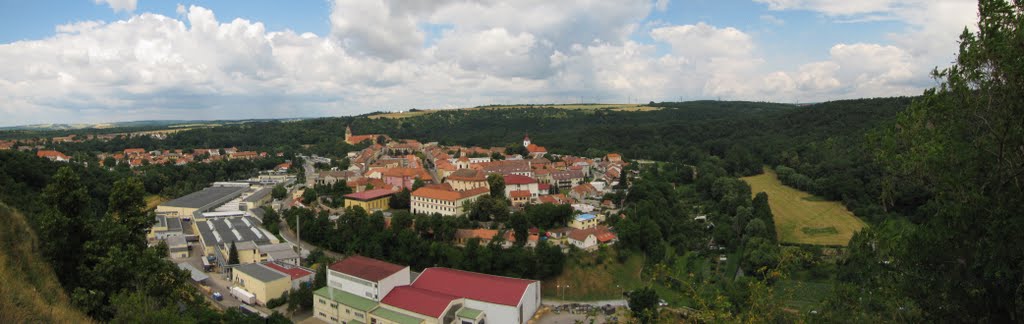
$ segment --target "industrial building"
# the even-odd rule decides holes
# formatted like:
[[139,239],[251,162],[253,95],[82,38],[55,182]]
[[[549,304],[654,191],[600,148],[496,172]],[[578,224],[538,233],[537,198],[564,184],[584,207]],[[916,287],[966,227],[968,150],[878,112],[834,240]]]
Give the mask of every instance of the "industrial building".
[[252,263],[238,266],[233,269],[232,276],[232,283],[238,288],[240,288],[254,296],[256,304],[265,305],[267,301],[280,297],[290,290],[291,286],[291,277],[287,274],[260,263]]
[[197,213],[206,212],[224,204],[229,201],[242,195],[248,188],[247,184],[246,186],[215,186],[204,189],[158,205],[155,213],[167,215],[168,217],[191,218]]
[[331,266],[328,275],[328,286],[314,292],[314,317],[329,323],[458,323],[469,324],[496,323],[527,323],[540,307],[540,281],[496,276],[445,268],[428,268],[413,281],[407,267],[358,256],[354,256],[338,262]]

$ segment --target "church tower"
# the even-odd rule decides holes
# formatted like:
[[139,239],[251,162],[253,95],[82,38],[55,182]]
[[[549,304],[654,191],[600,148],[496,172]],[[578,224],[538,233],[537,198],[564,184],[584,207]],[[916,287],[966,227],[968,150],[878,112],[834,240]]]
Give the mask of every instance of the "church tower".
[[531,143],[530,139],[528,135],[528,133],[526,133],[526,135],[523,140],[523,146],[528,148]]
[[345,139],[345,142],[349,142],[351,137],[352,137],[352,132],[350,126],[346,126],[344,141]]

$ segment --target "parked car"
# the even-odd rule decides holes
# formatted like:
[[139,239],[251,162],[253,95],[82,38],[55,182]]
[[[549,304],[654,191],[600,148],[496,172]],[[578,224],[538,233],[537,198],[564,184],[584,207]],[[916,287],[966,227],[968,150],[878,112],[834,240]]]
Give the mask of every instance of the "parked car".
[[662,307],[668,306],[668,303],[663,299],[659,299],[658,305]]
[[217,301],[222,301],[223,299],[223,295],[219,292],[214,292],[212,295],[213,299]]

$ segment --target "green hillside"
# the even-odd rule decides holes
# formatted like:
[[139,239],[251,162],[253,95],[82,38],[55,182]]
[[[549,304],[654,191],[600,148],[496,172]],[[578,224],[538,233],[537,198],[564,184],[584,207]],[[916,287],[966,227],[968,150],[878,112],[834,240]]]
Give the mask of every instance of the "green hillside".
[[72,307],[53,271],[47,263],[41,260],[38,239],[22,214],[0,203],[0,224],[6,224],[0,227],[0,283],[0,295],[4,296],[0,301],[0,323],[24,323],[41,322],[64,323],[87,323],[93,321]]

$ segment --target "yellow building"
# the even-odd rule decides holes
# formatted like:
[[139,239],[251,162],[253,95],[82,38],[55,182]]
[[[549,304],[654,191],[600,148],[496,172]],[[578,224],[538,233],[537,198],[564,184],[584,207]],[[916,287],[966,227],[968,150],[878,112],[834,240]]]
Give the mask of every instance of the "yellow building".
[[252,294],[255,295],[257,304],[265,305],[271,299],[279,298],[291,288],[291,283],[290,276],[274,269],[258,263],[246,264],[238,266],[233,269],[232,282],[235,286],[239,287]]
[[389,208],[390,197],[395,193],[387,189],[375,189],[356,193],[349,194],[344,196],[345,199],[344,206],[346,208],[357,206],[361,207],[367,211],[385,210]]

